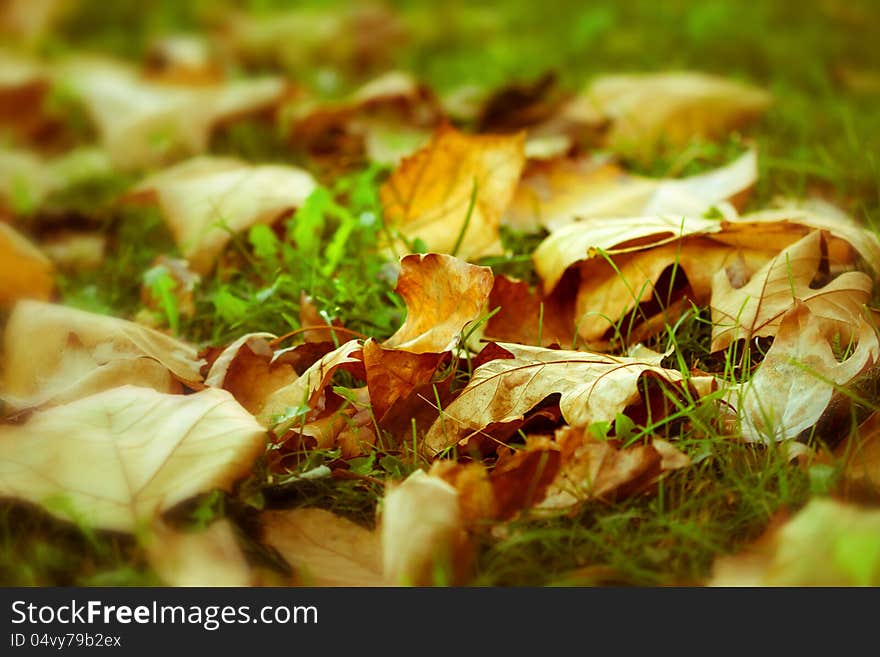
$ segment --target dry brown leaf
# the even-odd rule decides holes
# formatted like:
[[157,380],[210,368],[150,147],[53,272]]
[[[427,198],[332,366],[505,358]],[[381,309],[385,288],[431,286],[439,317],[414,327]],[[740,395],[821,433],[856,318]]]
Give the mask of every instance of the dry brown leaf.
[[579,284],[574,307],[573,319],[579,336],[587,344],[601,345],[609,332],[621,331],[620,338],[627,344],[639,338],[639,330],[654,332],[654,318],[647,309],[651,303],[658,314],[655,328],[664,331],[666,325],[673,322],[678,313],[675,303],[681,296],[698,305],[707,305],[711,297],[713,275],[719,271],[735,272],[738,278],[747,279],[774,256],[775,252],[733,248],[706,237],[692,236],[679,241],[629,253],[589,258],[579,264]]
[[594,499],[613,499],[638,492],[655,481],[663,473],[670,470],[689,466],[690,459],[668,442],[653,438],[650,444],[640,444],[624,448],[617,440],[599,440],[589,437],[582,428],[563,427],[557,431],[556,438],[561,453],[558,474],[550,485],[543,500],[535,507],[540,510],[573,511],[586,501]]
[[41,251],[23,236],[6,223],[0,222],[0,307],[7,307],[20,299],[33,299],[48,300],[54,288],[54,275],[52,263]]
[[740,417],[742,436],[748,440],[767,442],[794,439],[802,431],[815,425],[828,406],[837,387],[846,385],[875,363],[880,355],[880,342],[873,326],[857,314],[851,319],[855,325],[852,334],[857,343],[852,353],[842,362],[838,362],[831,345],[838,327],[813,313],[807,304],[796,300],[792,308],[782,318],[774,341],[753,377],[733,390],[729,401]]
[[211,130],[224,120],[273,107],[281,101],[286,87],[284,80],[276,77],[233,81],[215,85],[174,85],[151,82],[135,70],[113,60],[83,57],[70,60],[53,68],[53,76],[74,97],[83,103],[98,131],[101,144],[117,167],[129,169],[161,164],[173,158],[204,152],[207,148]]
[[558,158],[545,162],[534,163],[527,167],[511,204],[503,219],[504,224],[520,230],[535,231],[543,227],[553,232],[575,221],[603,218],[640,217],[663,215],[699,217],[715,206],[727,217],[734,218],[737,212],[728,201],[748,190],[757,180],[757,154],[753,151],[748,151],[730,164],[715,170],[682,179],[654,179],[630,174],[613,163],[595,158]]
[[299,377],[292,366],[286,363],[273,361],[274,352],[267,341],[276,337],[271,333],[252,333],[241,337],[224,349],[214,361],[205,379],[205,385],[230,391],[239,403],[252,414],[260,417],[267,399],[278,390],[294,382]]
[[833,454],[843,461],[844,468],[845,488],[850,489],[855,488],[865,490],[874,495],[880,494],[880,414],[874,412],[869,418],[860,424],[856,432],[846,441],[840,444]]
[[313,410],[308,417],[309,421],[319,416],[323,410],[325,390],[329,384],[334,373],[341,368],[354,373],[361,379],[365,378],[362,359],[362,347],[360,341],[352,340],[331,351],[311,366],[295,381],[273,392],[265,401],[259,417],[260,421],[270,427],[279,423],[279,418],[283,417],[292,408],[307,407]]
[[278,551],[295,570],[296,585],[313,586],[383,586],[385,582],[382,571],[380,541],[376,533],[339,516],[318,508],[300,508],[291,510],[265,511],[260,516],[263,541]]
[[384,416],[398,400],[406,398],[413,390],[430,382],[441,363],[447,356],[442,353],[413,353],[401,350],[384,348],[370,338],[363,344],[363,359],[370,402],[377,421],[381,421]]
[[[584,352],[555,350],[505,343],[497,345],[512,356],[490,361],[476,368],[469,383],[454,401],[446,406],[425,437],[425,444],[434,454],[478,434],[490,424],[510,422],[520,419],[548,396],[560,394],[559,406],[566,423],[576,427],[585,427],[594,422],[611,421],[628,406],[642,402],[637,382],[644,376],[651,376],[680,389],[683,383],[681,372],[657,367],[637,359]],[[706,394],[712,387],[711,377],[693,377],[689,381],[699,395]]]
[[180,392],[180,382],[192,388],[202,388],[201,365],[195,347],[164,334],[132,322],[86,312],[63,306],[32,301],[21,301],[15,307],[8,321],[4,336],[4,374],[0,388],[3,397],[12,408],[21,409],[69,401],[116,386],[130,384],[151,387],[163,392]]
[[401,259],[401,270],[395,291],[403,298],[408,310],[405,324],[393,335],[384,342],[383,346],[407,351],[414,354],[446,352],[453,348],[465,328],[480,317],[485,311],[489,294],[492,288],[493,276],[490,268],[472,265],[460,259],[442,254],[432,253],[423,255],[409,255]]
[[470,136],[448,127],[437,130],[428,146],[404,160],[379,190],[386,220],[411,242],[419,237],[427,246],[427,250],[442,253],[452,253],[468,260],[501,252],[499,229],[502,214],[513,196],[525,159],[523,134],[509,136],[491,135]]
[[544,297],[538,290],[532,290],[526,282],[513,279],[501,274],[495,278],[489,298],[488,309],[495,312],[486,323],[484,337],[503,342],[513,342],[538,346],[568,346],[574,344],[574,296],[563,292]]
[[239,587],[250,586],[255,583],[255,576],[239,546],[233,525],[227,519],[222,519],[199,531],[177,531],[161,523],[157,523],[148,539],[147,556],[150,565],[163,581],[165,586],[184,587]]
[[846,342],[850,339],[849,327],[860,317],[863,305],[868,301],[873,285],[871,277],[861,272],[853,271],[844,272],[829,282],[813,288],[814,281],[823,268],[827,271],[827,248],[825,234],[821,231],[814,231],[789,247],[755,273],[746,284],[736,287],[731,283],[727,271],[719,271],[714,275],[711,303],[713,327],[711,351],[721,351],[736,340],[776,334],[783,317],[798,299],[806,304],[815,315],[838,325]]
[[203,156],[197,157],[164,170],[139,183],[128,196],[129,201],[158,204],[182,254],[198,274],[205,274],[210,270],[230,239],[230,231],[238,233],[258,224],[269,224],[300,207],[317,185],[308,172],[290,166],[272,165],[252,165],[235,159]]
[[721,587],[748,586],[880,586],[880,511],[860,508],[824,498],[815,498],[789,520],[781,520],[772,525],[760,539],[738,554],[717,558],[709,585]]
[[[868,229],[838,208],[823,200],[814,198],[803,200],[784,199],[778,202],[780,207],[747,214],[731,220],[731,226],[725,226],[726,231],[744,223],[744,230],[751,233],[767,224],[778,225],[795,224],[805,228],[804,235],[811,229],[825,230],[831,236],[846,243],[856,250],[876,275],[880,273],[880,239],[874,231]],[[850,263],[850,259],[844,256],[832,256],[845,250],[842,245],[836,246],[829,239],[829,256],[834,264],[841,265]]]
[[132,532],[160,513],[197,494],[216,489],[229,490],[234,482],[246,474],[265,447],[265,430],[225,391],[210,389],[189,395],[166,395],[150,389],[125,385],[37,413],[20,425],[0,426],[0,495],[18,498],[46,506],[49,511],[61,517],[70,512],[90,526]]
[[386,581],[393,585],[423,586],[438,583],[436,577],[438,570],[453,582],[460,581],[470,564],[472,547],[465,530],[465,518],[460,503],[458,491],[450,484],[439,477],[417,470],[400,484],[389,486],[382,503],[381,536],[384,574]]
[[396,166],[404,157],[409,156],[428,142],[442,115],[438,102],[431,91],[410,75],[399,71],[391,71],[367,83],[342,102],[330,105],[323,103],[307,103],[296,109],[293,115],[292,139],[297,145],[305,147],[313,157],[357,161],[366,156],[370,161]]
[[545,293],[550,293],[562,278],[566,270],[576,263],[589,259],[604,259],[602,253],[617,255],[652,249],[668,244],[676,244],[685,237],[716,232],[720,228],[719,221],[697,217],[652,216],[645,217],[618,218],[611,220],[593,220],[574,223],[551,234],[537,247],[533,255],[535,270],[542,280]]
[[757,118],[767,108],[771,99],[768,93],[744,83],[703,73],[682,71],[661,73],[607,75],[596,78],[584,93],[569,104],[564,113],[573,117],[582,116],[588,122],[598,115],[611,121],[611,127],[605,137],[605,143],[614,150],[649,155],[658,144],[665,143],[674,146],[682,146],[696,137],[714,138],[719,137]]

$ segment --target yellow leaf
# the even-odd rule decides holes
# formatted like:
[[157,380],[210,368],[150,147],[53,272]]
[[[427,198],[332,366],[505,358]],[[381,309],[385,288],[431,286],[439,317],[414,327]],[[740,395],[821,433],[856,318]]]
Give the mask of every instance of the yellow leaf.
[[[217,488],[229,491],[233,483],[247,473],[265,446],[265,430],[225,391],[210,389],[190,395],[170,395],[126,385],[36,413],[21,425],[0,426],[0,495],[18,498],[47,506],[49,511],[63,516],[68,507],[88,524],[100,528],[132,532],[158,514],[195,495]],[[60,510],[53,502],[61,497],[66,501]]]
[[384,342],[384,346],[419,354],[424,353],[439,353],[452,349],[464,329],[484,313],[493,281],[491,268],[472,265],[460,259],[440,254],[432,253],[424,255],[410,255],[402,258],[396,292],[402,296],[407,307],[407,316],[404,325],[393,335]]
[[327,511],[316,508],[300,508],[289,510],[263,512],[260,517],[263,541],[277,550],[295,570],[296,584],[308,586],[381,586],[385,583],[381,567],[380,543],[376,533]]
[[421,238],[429,251],[454,254],[468,260],[501,252],[499,230],[501,216],[511,200],[525,160],[523,134],[510,136],[490,135],[470,136],[447,127],[438,130],[427,146],[404,160],[379,190],[386,219],[409,241]]
[[38,248],[7,224],[0,222],[0,307],[8,306],[20,299],[48,299],[54,288],[54,274],[51,262]]

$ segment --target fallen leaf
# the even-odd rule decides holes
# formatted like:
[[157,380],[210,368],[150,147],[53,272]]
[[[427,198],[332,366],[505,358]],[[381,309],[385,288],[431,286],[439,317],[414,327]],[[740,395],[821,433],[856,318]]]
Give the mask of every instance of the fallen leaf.
[[138,184],[127,197],[130,202],[157,203],[181,252],[196,273],[207,274],[231,238],[230,232],[238,233],[258,224],[270,224],[301,206],[316,187],[315,181],[307,172],[290,166],[274,165],[253,165],[233,159],[203,156],[186,161],[159,172]]
[[[705,173],[679,179],[654,179],[631,174],[606,160],[589,157],[571,158],[565,157],[529,164],[503,219],[504,224],[520,230],[534,231],[544,227],[552,232],[577,221],[604,218],[619,220],[624,217],[641,217],[660,215],[699,217],[715,206],[728,218],[736,218],[737,212],[730,202],[752,186],[757,180],[757,155],[755,151],[748,151],[728,165]],[[718,228],[715,224],[705,224],[706,228]]]
[[767,92],[741,82],[699,72],[681,72],[606,75],[596,78],[582,95],[572,100],[564,112],[570,115],[583,115],[588,121],[598,115],[612,122],[604,143],[614,151],[631,152],[644,156],[650,155],[657,145],[683,146],[696,137],[717,138],[745,125],[760,116],[772,101]]
[[0,307],[9,306],[20,299],[33,299],[48,300],[54,288],[54,274],[51,261],[32,243],[6,223],[0,222]]
[[756,543],[738,554],[717,558],[709,585],[721,587],[746,586],[809,586],[880,586],[880,511],[859,508],[829,499],[815,498],[789,520],[772,526]]
[[406,321],[400,329],[383,343],[385,347],[403,350],[416,354],[445,352],[452,349],[467,326],[479,319],[484,312],[493,281],[491,268],[472,265],[461,259],[437,253],[410,255],[401,259],[401,270],[395,290],[404,300],[407,308]]
[[620,218],[609,220],[595,220],[573,223],[552,233],[537,247],[533,255],[535,270],[542,280],[544,292],[548,295],[561,280],[566,270],[576,263],[589,259],[604,259],[602,254],[617,255],[656,248],[668,244],[676,244],[685,237],[712,233],[720,229],[719,221],[698,217],[651,216]]
[[503,520],[511,518],[520,512],[541,504],[558,475],[561,465],[561,454],[557,444],[547,441],[533,441],[527,441],[525,449],[517,451],[507,457],[501,457],[489,476],[497,506],[497,517]]
[[792,308],[782,318],[774,341],[753,377],[733,390],[729,401],[739,414],[742,434],[746,440],[766,442],[794,439],[801,432],[816,424],[828,406],[836,389],[851,382],[860,374],[875,363],[880,355],[880,341],[874,328],[869,322],[857,315],[851,318],[856,327],[852,332],[857,344],[851,354],[840,363],[835,356],[831,343],[837,332],[837,326],[814,313],[806,303],[795,300]]
[[381,534],[383,570],[386,581],[393,585],[423,586],[442,583],[443,579],[437,580],[441,572],[449,583],[459,582],[471,563],[471,545],[466,534],[458,490],[439,477],[417,470],[400,484],[389,486],[382,503]]
[[425,145],[442,117],[442,112],[432,92],[410,75],[399,71],[391,71],[369,82],[357,90],[348,98],[336,104],[316,103],[305,103],[294,111],[291,119],[293,123],[291,138],[295,144],[305,147],[313,157],[345,159],[356,161],[365,157],[374,162],[396,166],[401,160]]
[[325,510],[316,508],[300,508],[291,510],[265,511],[260,516],[263,541],[278,551],[282,556],[296,571],[295,580],[297,585],[312,586],[383,586],[385,582],[382,571],[380,539],[376,533]]
[[430,382],[441,363],[448,358],[445,353],[414,353],[397,349],[384,348],[370,338],[363,344],[363,360],[370,402],[377,421],[380,421],[398,400],[406,398],[414,390]]
[[252,333],[243,336],[225,348],[214,361],[205,379],[205,386],[225,389],[231,392],[235,398],[243,407],[256,416],[260,417],[266,401],[278,390],[295,381],[299,377],[292,366],[286,363],[273,361],[274,351],[266,340],[276,338],[272,333]]
[[690,459],[668,442],[653,438],[650,443],[623,447],[619,440],[599,440],[591,437],[581,428],[564,427],[555,432],[560,451],[560,464],[557,475],[548,488],[545,496],[536,508],[542,510],[573,511],[587,501],[595,499],[610,500],[639,492],[657,480],[661,474],[670,470],[689,466]]
[[255,582],[255,576],[239,546],[233,525],[225,518],[214,522],[206,528],[195,531],[177,531],[161,523],[156,523],[149,537],[147,547],[147,557],[150,565],[162,580],[165,586],[182,587],[237,587],[252,586]]
[[860,315],[862,306],[868,301],[873,285],[871,277],[859,271],[847,271],[826,283],[814,286],[814,280],[824,267],[827,272],[827,251],[825,234],[821,231],[814,231],[786,249],[756,272],[744,285],[735,288],[725,271],[718,271],[714,276],[711,303],[713,327],[711,351],[721,351],[736,340],[775,335],[783,317],[798,299],[808,306],[814,315],[834,323],[842,329],[842,336],[846,342],[851,338],[849,328]]
[[[559,406],[566,423],[576,427],[585,427],[595,422],[612,421],[630,405],[642,402],[638,384],[641,377],[650,376],[680,389],[685,385],[680,372],[657,367],[636,359],[586,352],[555,350],[505,343],[497,345],[513,356],[490,361],[476,368],[468,384],[451,404],[447,405],[424,439],[427,449],[436,453],[478,434],[490,424],[517,421],[551,395],[560,394]],[[706,394],[712,387],[711,377],[697,377],[689,378],[689,383],[698,395]]]
[[850,490],[855,488],[866,490],[875,495],[880,494],[880,414],[874,412],[871,416],[859,425],[857,429],[850,438],[839,445],[834,453],[835,457],[842,460],[844,469],[843,474],[846,489]]
[[15,306],[6,326],[4,337],[5,368],[1,387],[3,399],[13,408],[21,409],[66,402],[117,386],[127,384],[153,387],[162,392],[180,392],[180,382],[194,389],[202,388],[201,365],[195,347],[154,330],[125,320],[90,313],[59,305],[30,301],[21,301]]
[[362,355],[362,347],[359,340],[352,340],[331,351],[311,366],[297,379],[291,383],[274,391],[265,401],[258,419],[269,427],[276,426],[291,409],[308,407],[312,411],[309,420],[321,415],[325,390],[330,384],[333,375],[337,370],[342,369],[353,372],[360,380],[364,378]]
[[[763,224],[780,225],[794,224],[806,228],[804,235],[812,229],[824,230],[832,237],[843,242],[856,250],[876,275],[880,273],[880,238],[873,232],[838,208],[823,200],[814,198],[806,199],[782,199],[776,202],[780,207],[753,212],[732,220],[728,229],[740,223],[744,224],[744,230],[754,233],[755,229]],[[835,258],[833,254],[839,254],[845,250],[844,245],[834,245],[834,240],[829,239],[829,256],[834,264],[841,265],[850,263],[850,259],[839,255]]]
[[265,431],[226,391],[210,389],[189,395],[170,395],[139,387],[124,385],[34,414],[22,425],[0,426],[0,495],[18,498],[46,506],[51,513],[63,515],[52,501],[63,497],[68,508],[91,527],[132,532],[158,514],[195,495],[214,489],[229,490],[234,482],[249,472],[254,460],[264,451]]
[[223,15],[215,39],[232,58],[250,66],[281,68],[301,74],[323,68],[354,70],[360,74],[380,69],[388,65],[407,34],[407,26],[390,7],[381,4],[359,3],[329,12],[321,8],[297,7],[263,12],[228,11]]
[[224,120],[269,108],[279,103],[285,92],[285,80],[275,77],[229,81],[215,85],[183,85],[161,84],[149,80],[133,69],[113,60],[81,57],[62,62],[52,70],[53,77],[75,98],[83,103],[98,131],[101,144],[117,167],[131,169],[164,163],[171,158],[205,152],[212,129]]
[[379,190],[386,220],[407,240],[421,239],[427,246],[428,251],[453,254],[469,260],[501,252],[499,229],[502,214],[513,196],[525,159],[523,134],[509,136],[489,135],[470,136],[459,132],[450,127],[439,128],[427,146],[402,162]]
[[547,296],[541,294],[539,290],[532,290],[528,283],[501,275],[495,277],[488,304],[488,310],[495,311],[486,324],[483,337],[501,342],[511,342],[548,347],[552,345],[572,345],[574,341],[574,297],[563,292]]

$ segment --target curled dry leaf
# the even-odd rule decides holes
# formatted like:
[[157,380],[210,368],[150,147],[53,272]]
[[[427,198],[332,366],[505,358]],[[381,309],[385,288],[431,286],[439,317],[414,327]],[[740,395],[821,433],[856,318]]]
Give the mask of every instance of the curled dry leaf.
[[813,314],[835,324],[840,328],[845,342],[851,339],[850,327],[861,317],[861,309],[868,300],[873,284],[871,277],[864,273],[856,271],[845,272],[823,284],[814,284],[817,277],[828,270],[827,242],[823,231],[814,231],[787,248],[760,269],[744,285],[736,286],[730,281],[728,272],[721,270],[714,275],[711,303],[713,326],[711,351],[723,350],[735,340],[774,335],[777,331],[783,317],[798,299],[807,305]]
[[210,270],[230,239],[230,232],[241,232],[257,224],[269,224],[300,207],[317,185],[309,173],[294,167],[277,165],[253,165],[233,159],[203,156],[197,157],[164,170],[148,178],[136,186],[128,196],[129,201],[157,203],[182,254],[197,273],[204,274]]
[[417,470],[400,484],[388,488],[382,504],[381,535],[384,577],[390,584],[422,586],[438,583],[435,576],[441,571],[454,582],[460,581],[470,565],[472,548],[465,530],[464,518],[457,489],[439,477]]
[[3,398],[12,408],[21,409],[69,401],[120,385],[129,384],[151,387],[162,392],[180,392],[180,382],[192,388],[202,388],[201,365],[195,347],[159,332],[129,321],[90,313],[59,305],[30,301],[21,301],[15,307],[8,321],[4,336],[5,367],[1,390]]
[[225,348],[214,361],[205,379],[206,386],[229,390],[240,404],[255,416],[262,417],[262,411],[266,402],[275,392],[296,380],[299,376],[290,364],[273,361],[274,351],[267,341],[276,337],[271,333],[252,333],[243,336]]
[[32,243],[6,223],[0,222],[0,307],[10,306],[19,299],[34,299],[47,300],[54,289],[53,268],[51,261]]
[[[768,227],[774,225],[784,227],[792,224],[803,227],[805,235],[811,229],[827,231],[829,238],[829,256],[834,266],[848,264],[850,260],[846,253],[847,246],[854,248],[876,275],[880,273],[880,239],[874,231],[868,229],[838,208],[823,200],[814,198],[803,200],[786,199],[779,202],[780,207],[747,214],[732,221],[730,226],[725,226],[726,231],[734,229],[741,223],[746,231],[753,234],[757,231],[766,231]],[[835,240],[845,244],[834,244]]]
[[[49,511],[63,516],[66,509],[92,527],[132,532],[160,513],[193,496],[214,489],[230,490],[233,483],[250,471],[254,460],[264,451],[265,431],[226,391],[210,389],[189,395],[166,395],[150,389],[126,385],[36,413],[23,424],[0,427],[0,495],[18,498],[47,506]],[[60,498],[66,500],[64,505],[52,504]]]
[[613,163],[595,158],[561,158],[529,164],[503,220],[504,224],[520,230],[535,231],[542,227],[554,232],[575,221],[603,218],[639,217],[658,215],[699,217],[715,206],[728,218],[736,217],[736,210],[729,202],[748,190],[757,180],[757,155],[755,151],[748,151],[730,164],[715,170],[682,179],[654,179],[630,174]]
[[409,255],[401,259],[401,270],[395,291],[403,298],[407,308],[407,316],[404,325],[393,335],[384,342],[382,346],[407,351],[415,354],[447,352],[454,347],[464,329],[484,313],[493,282],[491,268],[472,265],[460,259],[443,254],[431,253],[424,255]]
[[147,557],[150,565],[163,581],[165,586],[186,587],[237,587],[250,586],[255,583],[255,576],[239,546],[233,525],[225,518],[214,522],[206,528],[196,531],[177,531],[159,522],[154,526],[147,543]]
[[268,426],[274,426],[293,409],[307,407],[311,410],[308,420],[318,417],[323,410],[325,390],[330,384],[333,374],[341,368],[353,373],[361,379],[365,376],[363,371],[362,346],[358,340],[352,340],[325,355],[311,366],[296,380],[276,390],[266,398],[259,419]]
[[709,585],[725,587],[742,586],[880,586],[880,511],[860,508],[829,499],[818,498],[812,500],[800,511],[789,520],[777,520],[759,540],[738,554],[716,559]]
[[[585,427],[594,422],[611,421],[629,406],[643,401],[638,386],[641,377],[651,376],[683,391],[686,385],[680,372],[657,367],[637,359],[585,352],[556,350],[503,343],[498,346],[510,355],[486,362],[475,369],[469,383],[454,401],[446,406],[425,437],[425,446],[434,453],[478,435],[488,424],[518,421],[550,395],[560,394],[559,407],[566,422],[574,427]],[[694,395],[708,394],[713,385],[711,377],[698,376],[688,379]]]
[[402,162],[379,190],[386,220],[405,238],[411,242],[420,237],[430,251],[455,254],[469,260],[501,252],[499,229],[502,214],[512,198],[524,164],[524,135],[467,135],[445,126],[436,132],[428,145]]
[[545,293],[550,293],[560,281],[568,268],[577,263],[589,259],[604,259],[603,254],[615,255],[652,249],[669,244],[676,244],[685,237],[715,232],[720,228],[716,220],[696,217],[651,216],[586,221],[574,223],[552,233],[537,247],[533,255],[535,270],[542,279]]
[[259,516],[262,527],[262,540],[279,552],[284,559],[295,569],[295,584],[307,586],[384,586],[380,540],[378,534],[351,521],[319,508],[300,508],[289,510],[264,512]]
[[172,157],[204,152],[207,148],[211,130],[224,120],[273,107],[280,102],[285,92],[285,82],[279,78],[248,79],[198,86],[161,84],[149,80],[133,69],[113,60],[92,58],[75,58],[59,65],[52,72],[57,81],[85,106],[100,135],[100,140],[115,166],[128,169],[160,164]]
[[612,122],[604,143],[614,150],[649,155],[657,145],[664,143],[679,147],[696,137],[714,138],[722,136],[759,117],[769,105],[771,98],[767,92],[741,82],[703,73],[682,71],[663,73],[606,75],[596,78],[582,95],[573,100],[563,112],[574,117],[582,115],[588,122],[598,115]]
[[837,387],[851,383],[856,377],[874,364],[880,355],[880,342],[873,326],[861,316],[853,316],[854,327],[852,334],[857,343],[846,359],[838,363],[832,345],[839,327],[814,314],[806,303],[795,300],[793,307],[783,316],[775,339],[754,376],[733,391],[732,406],[738,410],[742,434],[747,440],[768,442],[794,439],[802,431],[814,425],[826,410]]

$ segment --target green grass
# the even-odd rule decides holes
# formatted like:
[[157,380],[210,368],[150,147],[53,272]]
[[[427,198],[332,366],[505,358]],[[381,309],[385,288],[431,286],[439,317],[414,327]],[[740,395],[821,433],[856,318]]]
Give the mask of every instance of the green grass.
[[[506,2],[493,8],[456,1],[438,6],[414,2],[396,2],[414,32],[408,47],[393,54],[393,63],[415,72],[441,93],[471,83],[491,87],[533,80],[549,70],[557,72],[561,89],[577,90],[597,73],[697,68],[746,80],[773,91],[774,103],[764,119],[746,133],[715,143],[697,143],[683,151],[661,151],[650,161],[628,160],[624,163],[640,173],[657,176],[694,174],[730,160],[749,141],[759,146],[761,177],[748,207],[760,207],[778,195],[821,194],[873,227],[880,223],[880,112],[876,112],[878,90],[845,83],[854,74],[880,71],[880,8],[874,2],[665,2],[556,2],[552,11],[535,2]],[[674,431],[696,465],[665,477],[656,491],[633,499],[588,504],[576,515],[512,521],[502,533],[482,534],[475,585],[616,584],[660,585],[698,582],[707,576],[713,559],[758,536],[777,509],[801,507],[812,494],[822,494],[836,473],[794,467],[774,449],[729,443],[706,418],[707,408],[697,405],[684,409],[688,422],[653,429]],[[385,170],[368,169],[322,180],[324,186],[277,232],[261,227],[235,239],[217,273],[195,291],[193,313],[173,321],[182,336],[201,344],[220,344],[249,331],[270,331],[280,335],[299,328],[299,292],[306,291],[326,316],[361,334],[384,338],[398,327],[405,311],[393,288],[389,258],[376,252],[384,231],[377,191]],[[158,255],[176,251],[156,211],[124,208],[114,199],[134,178],[110,176],[56,195],[31,218],[35,232],[72,217],[109,234],[110,255],[97,271],[63,275],[58,282],[63,302],[98,312],[133,318],[142,308],[140,293],[143,276]],[[0,504],[0,582],[19,584],[155,584],[135,540],[55,521],[29,507],[8,502]],[[85,2],[46,48],[54,53],[89,47],[133,58],[143,55],[154,30],[194,29],[218,4],[166,0],[145,14],[142,2]],[[272,480],[259,471],[218,512],[244,518],[258,506],[319,505],[369,525],[383,489],[371,480],[403,475],[415,466],[407,455],[391,451],[357,465],[364,479]],[[312,165],[279,127],[251,120],[222,129],[212,139],[211,152],[260,161]],[[706,309],[696,309],[674,332],[675,362],[723,373],[729,362],[709,355]],[[535,281],[528,256],[541,237],[506,233],[506,256],[486,261],[495,271]],[[853,418],[876,406],[878,397],[873,378],[866,378]],[[334,454],[311,454],[291,466],[291,476],[335,459]],[[238,2],[242,7],[268,12],[285,2]],[[354,71],[341,70],[339,79],[350,88],[361,81]],[[821,428],[811,440],[833,440],[835,432]],[[174,313],[166,310],[155,317],[166,324]],[[297,72],[306,81],[315,72]],[[86,134],[78,123],[71,132]]]

